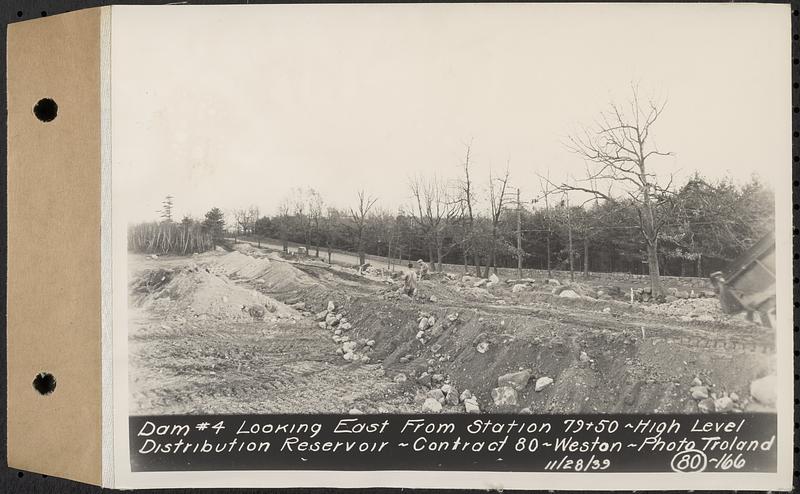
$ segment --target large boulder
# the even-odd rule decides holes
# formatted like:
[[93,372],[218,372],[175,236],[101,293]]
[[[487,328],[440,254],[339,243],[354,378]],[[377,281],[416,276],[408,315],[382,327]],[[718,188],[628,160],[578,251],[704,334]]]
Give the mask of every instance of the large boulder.
[[500,282],[500,280],[498,276],[495,274],[493,273],[489,276],[488,281],[490,283],[496,284]]
[[482,279],[478,281],[474,283],[473,282],[473,287],[477,288],[484,287],[488,282],[488,280],[484,279]]
[[451,387],[447,392],[445,398],[446,403],[450,405],[457,405],[459,402],[459,395],[455,387]]
[[517,406],[517,392],[512,386],[501,386],[493,389],[492,388],[491,395],[496,406]]
[[574,299],[578,299],[582,297],[579,294],[574,291],[570,289],[568,289],[560,292],[559,297],[564,298]]
[[519,283],[518,284],[514,284],[512,287],[512,293],[519,293],[525,291],[528,287],[528,285]]
[[753,398],[761,404],[769,406],[775,406],[777,399],[777,375],[769,375],[751,382],[750,387],[750,393]]
[[504,374],[498,378],[498,386],[502,387],[505,386],[509,386],[518,391],[520,391],[526,387],[530,378],[531,378],[532,374],[530,370],[526,369],[521,371]]

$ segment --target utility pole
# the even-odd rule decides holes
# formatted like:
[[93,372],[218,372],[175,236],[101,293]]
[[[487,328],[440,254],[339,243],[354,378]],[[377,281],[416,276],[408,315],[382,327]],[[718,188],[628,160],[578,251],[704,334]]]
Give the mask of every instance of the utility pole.
[[521,224],[521,209],[520,194],[520,190],[521,189],[517,188],[517,230],[516,234],[517,244],[517,265],[518,279],[522,279],[522,247]]

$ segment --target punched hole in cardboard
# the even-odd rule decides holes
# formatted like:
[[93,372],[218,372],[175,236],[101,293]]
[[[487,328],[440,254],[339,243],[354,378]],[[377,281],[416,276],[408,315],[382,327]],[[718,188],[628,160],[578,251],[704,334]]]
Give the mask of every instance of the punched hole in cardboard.
[[42,395],[49,395],[55,390],[56,386],[56,379],[51,373],[42,372],[37,375],[33,381],[33,385],[34,389]]
[[34,115],[41,121],[46,123],[53,121],[57,117],[58,109],[57,103],[52,98],[42,98],[34,105],[33,110]]

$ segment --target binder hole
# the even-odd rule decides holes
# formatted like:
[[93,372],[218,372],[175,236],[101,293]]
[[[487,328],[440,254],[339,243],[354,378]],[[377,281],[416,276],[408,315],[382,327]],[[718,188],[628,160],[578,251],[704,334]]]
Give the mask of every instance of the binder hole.
[[58,106],[54,100],[49,98],[43,98],[37,102],[33,109],[35,115],[41,122],[51,122],[56,118],[58,110]]
[[23,12],[21,11],[17,11],[17,17],[21,17],[23,16]]
[[33,381],[33,386],[39,393],[43,395],[47,395],[51,393],[55,390],[56,386],[56,381],[53,375],[49,373],[42,372],[37,375]]
[[17,475],[19,479],[24,477],[24,473],[20,471],[20,473],[19,471]]
[[46,11],[42,11],[41,14],[42,17],[46,17],[47,16],[47,12]]

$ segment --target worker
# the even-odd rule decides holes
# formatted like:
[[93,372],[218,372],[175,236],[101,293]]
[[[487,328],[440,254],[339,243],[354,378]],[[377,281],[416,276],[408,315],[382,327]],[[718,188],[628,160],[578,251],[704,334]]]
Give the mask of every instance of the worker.
[[417,275],[413,268],[413,264],[409,261],[408,266],[409,270],[405,273],[404,278],[404,285],[403,292],[407,295],[413,299],[416,297],[417,291]]
[[419,274],[418,275],[420,280],[427,278],[428,273],[430,268],[428,264],[426,263],[421,259],[420,258],[417,262]]

